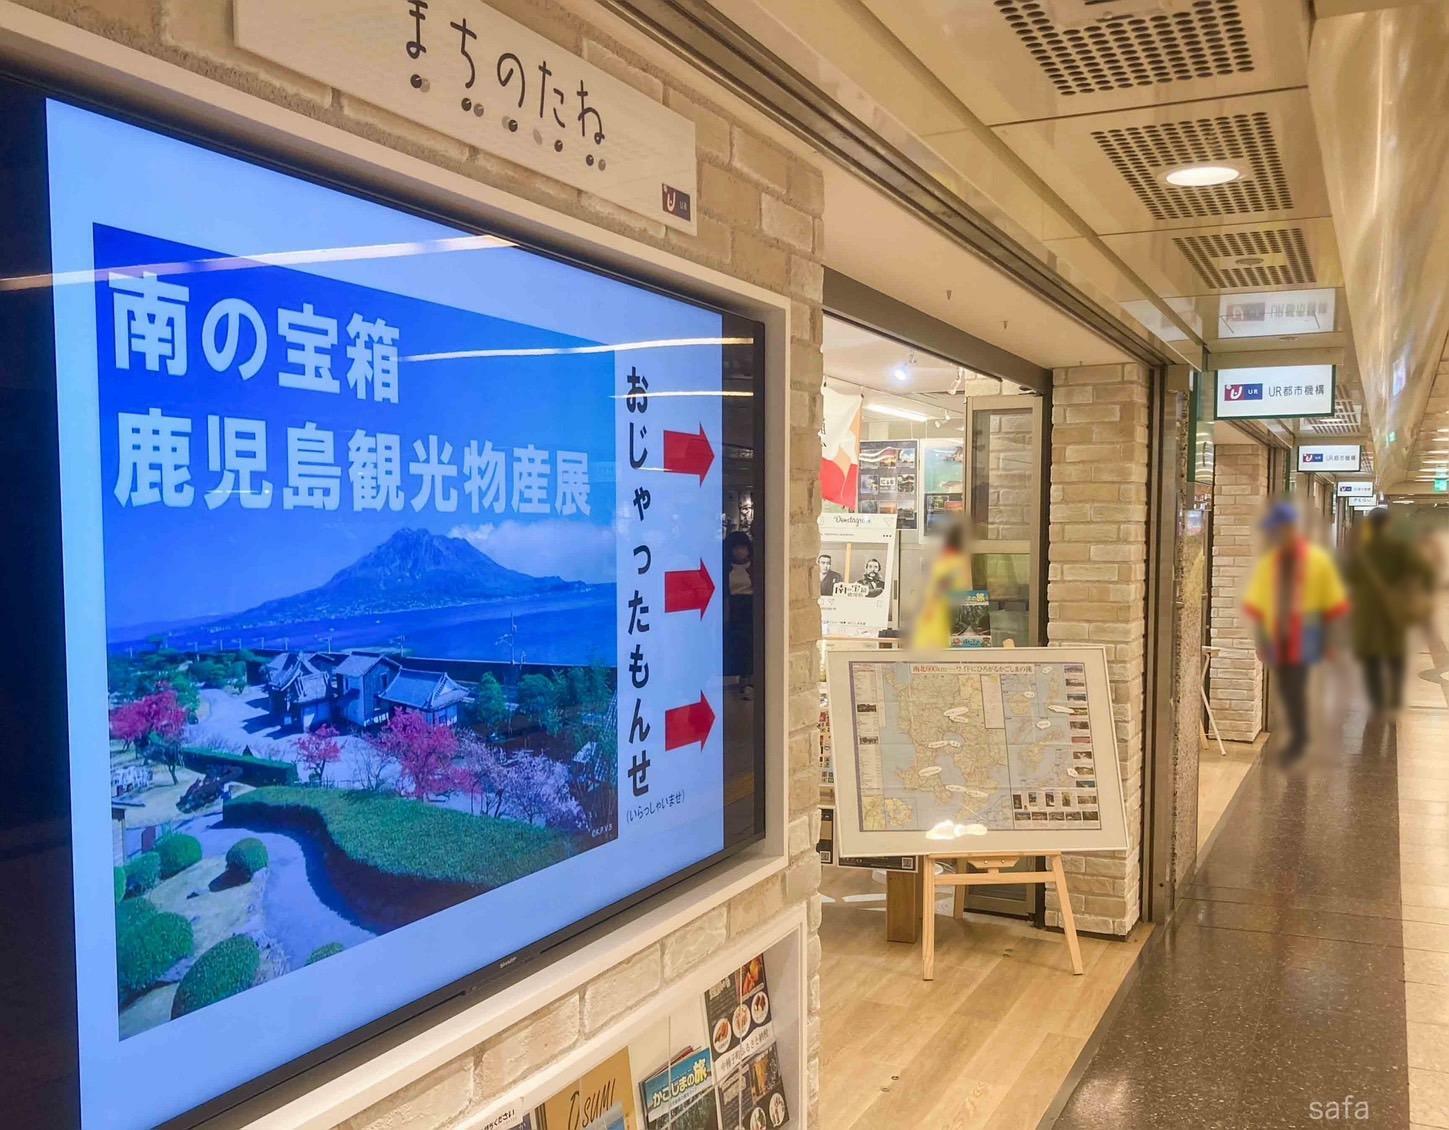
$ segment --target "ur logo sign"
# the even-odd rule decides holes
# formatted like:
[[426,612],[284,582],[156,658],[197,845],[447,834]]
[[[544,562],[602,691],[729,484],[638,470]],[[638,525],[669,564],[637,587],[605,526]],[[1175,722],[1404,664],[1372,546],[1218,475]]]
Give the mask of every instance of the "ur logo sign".
[[1263,399],[1263,384],[1230,384],[1225,387],[1225,399],[1230,402],[1249,401],[1255,401]]

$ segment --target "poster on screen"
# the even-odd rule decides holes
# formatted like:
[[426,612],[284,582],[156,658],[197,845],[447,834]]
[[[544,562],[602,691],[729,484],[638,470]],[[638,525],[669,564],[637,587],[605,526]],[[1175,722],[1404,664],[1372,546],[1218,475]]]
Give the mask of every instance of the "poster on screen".
[[1356,444],[1323,444],[1319,445],[1301,445],[1298,449],[1297,470],[1301,472],[1343,472],[1356,473],[1361,470],[1361,446]]
[[1334,412],[1335,371],[1333,365],[1303,365],[1221,369],[1217,373],[1217,419],[1252,419],[1331,416]]

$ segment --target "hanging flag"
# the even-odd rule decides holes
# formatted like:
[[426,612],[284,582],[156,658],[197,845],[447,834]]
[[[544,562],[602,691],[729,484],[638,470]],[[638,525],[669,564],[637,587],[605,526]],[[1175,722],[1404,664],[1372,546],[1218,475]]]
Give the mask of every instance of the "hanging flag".
[[822,452],[820,470],[821,498],[854,511],[858,506],[859,440],[861,421],[862,397],[858,394],[842,393],[826,385],[822,390],[823,402]]

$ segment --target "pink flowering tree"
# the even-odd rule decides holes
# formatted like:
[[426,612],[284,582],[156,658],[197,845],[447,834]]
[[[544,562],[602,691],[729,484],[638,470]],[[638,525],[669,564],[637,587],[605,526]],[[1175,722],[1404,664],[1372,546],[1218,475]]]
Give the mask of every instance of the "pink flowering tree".
[[114,708],[110,713],[110,730],[112,737],[130,743],[144,759],[160,761],[168,767],[173,784],[177,783],[177,769],[181,760],[180,738],[187,722],[187,714],[169,684],[159,683],[155,692]]
[[459,791],[469,796],[471,813],[488,813],[489,797],[497,797],[497,783],[500,752],[474,732],[466,730],[457,733],[457,750],[452,771],[452,784]]
[[547,756],[522,753],[506,761],[498,761],[495,785],[498,792],[498,808],[529,823],[539,822],[550,827],[576,829],[585,826],[584,813],[569,789],[569,775],[567,766]]
[[295,755],[297,764],[305,770],[308,777],[320,784],[324,782],[327,768],[341,759],[342,750],[336,729],[324,723],[314,730],[299,737],[295,743]]
[[428,796],[451,790],[455,784],[453,760],[458,748],[457,736],[449,726],[431,724],[418,712],[399,708],[370,741],[390,761],[397,765],[403,789],[416,799],[425,800]]

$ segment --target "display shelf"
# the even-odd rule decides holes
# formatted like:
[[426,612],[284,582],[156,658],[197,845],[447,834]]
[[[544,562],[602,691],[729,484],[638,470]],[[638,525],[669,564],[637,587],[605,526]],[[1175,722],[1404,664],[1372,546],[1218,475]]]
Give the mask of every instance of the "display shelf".
[[[707,963],[660,991],[621,1018],[615,1020],[554,1061],[457,1123],[454,1130],[502,1130],[515,1124],[551,1096],[621,1050],[629,1048],[684,1009],[699,1008],[702,1016],[705,991],[763,953],[771,999],[771,1017],[789,1114],[788,1122],[775,1130],[804,1130],[808,1125],[805,1080],[808,977],[806,946],[808,927],[803,907],[795,907],[726,945]],[[632,1064],[636,1091],[640,1078],[657,1065],[651,1061]],[[721,1122],[722,1130],[738,1130],[732,1123]],[[636,1122],[637,1130],[644,1130],[642,1111]]]

